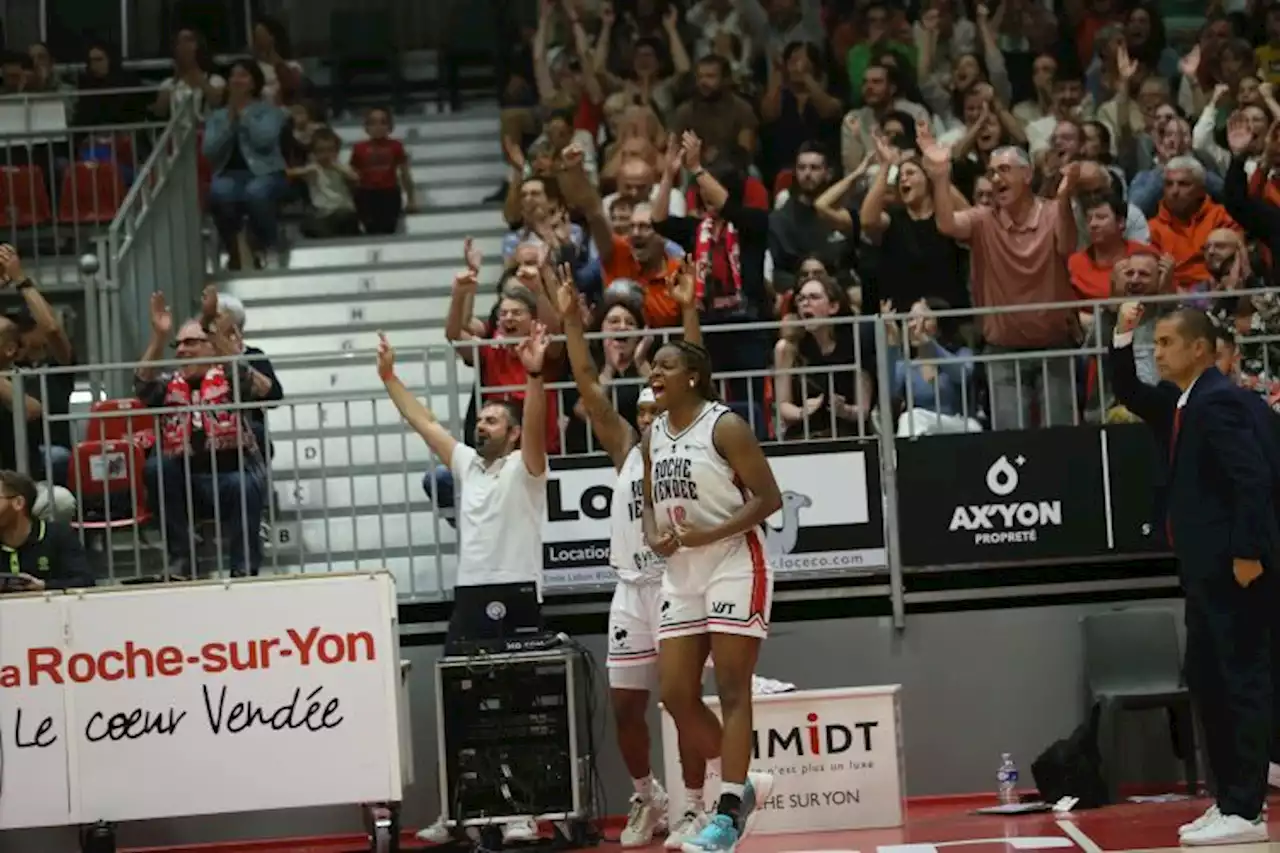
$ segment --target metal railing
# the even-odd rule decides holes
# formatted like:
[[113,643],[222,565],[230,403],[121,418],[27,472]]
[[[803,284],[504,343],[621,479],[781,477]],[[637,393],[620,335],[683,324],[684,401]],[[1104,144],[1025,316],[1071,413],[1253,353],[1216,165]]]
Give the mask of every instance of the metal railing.
[[[146,330],[137,328],[136,319],[149,316],[148,301],[153,290],[162,289],[174,305],[194,304],[200,291],[206,271],[198,169],[200,124],[191,100],[179,103],[164,131],[160,134],[104,235],[97,240],[97,269],[88,269],[86,297],[91,350],[100,354],[98,361],[115,364],[141,350]],[[108,392],[117,396],[126,392],[126,385],[107,383]]]
[[[103,578],[112,582],[231,573],[335,571],[389,568],[407,600],[439,600],[452,590],[457,542],[447,484],[424,442],[406,429],[376,377],[373,349],[342,353],[359,379],[336,393],[314,388],[288,396],[289,377],[311,370],[333,371],[333,356],[293,355],[270,361],[287,394],[279,401],[250,401],[239,370],[226,370],[232,400],[215,408],[242,418],[234,446],[214,455],[206,447],[159,462],[174,416],[211,424],[208,403],[56,414],[49,407],[38,420],[14,419],[15,446],[40,449],[17,463],[41,477],[50,496],[46,511],[75,523],[97,556]],[[903,614],[903,577],[896,458],[904,442],[929,442],[933,433],[992,429],[991,378],[982,392],[981,374],[1004,371],[1017,402],[1056,425],[1103,424],[1112,406],[1104,367],[1117,299],[1018,308],[939,312],[932,320],[1060,310],[1090,315],[1090,334],[1077,346],[988,354],[937,351],[928,345],[930,327],[911,314],[838,318],[801,324],[758,323],[704,328],[708,342],[721,335],[767,347],[779,332],[835,335],[851,348],[852,358],[825,366],[768,367],[719,373],[714,378],[730,405],[749,421],[769,449],[802,442],[808,452],[865,451],[880,491],[862,496],[871,512],[862,523],[882,526],[883,563],[806,574],[887,574],[896,616]],[[462,436],[470,402],[522,391],[523,386],[470,387],[470,374],[456,356],[460,348],[476,353],[492,342],[401,349],[398,373],[455,435]],[[874,397],[852,398],[856,416],[841,418],[818,409],[785,425],[777,412],[778,389],[783,381],[825,390],[833,398],[852,378],[873,380]],[[559,380],[546,386],[557,410],[559,446],[574,456],[597,450],[588,428],[579,448],[570,439],[573,383]],[[13,373],[14,396],[49,400],[59,377],[86,367],[55,368]],[[1053,419],[1049,376],[1092,377],[1087,388],[1073,388],[1066,424]],[[121,361],[88,367],[111,388],[129,388],[140,362]],[[1161,309],[1186,300],[1187,296],[1147,297],[1147,325]],[[593,340],[664,334],[672,330],[591,334]],[[634,376],[610,384],[614,399],[644,379]],[[1246,345],[1261,345],[1265,354],[1280,335],[1244,338]],[[191,364],[172,359],[144,366],[163,369]],[[1248,296],[1274,299],[1280,290],[1248,292]],[[263,356],[239,356],[226,363],[250,362]],[[605,462],[600,471],[604,483],[613,475]],[[553,461],[553,477],[569,476]],[[960,387],[942,389],[960,376]]]
[[154,96],[155,88],[31,93],[0,97],[0,241],[18,247],[31,272],[48,290],[79,291],[82,285],[76,258],[94,250],[94,238],[104,234],[134,185],[145,180],[145,164],[154,151],[167,123],[148,119],[146,110],[122,105],[121,98]]

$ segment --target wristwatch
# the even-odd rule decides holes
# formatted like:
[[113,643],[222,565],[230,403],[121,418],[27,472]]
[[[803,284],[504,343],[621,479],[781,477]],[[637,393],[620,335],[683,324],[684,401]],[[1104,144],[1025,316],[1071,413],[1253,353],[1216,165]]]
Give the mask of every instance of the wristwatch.
[[16,284],[16,290],[21,291],[35,287],[35,284],[30,277],[27,277]]

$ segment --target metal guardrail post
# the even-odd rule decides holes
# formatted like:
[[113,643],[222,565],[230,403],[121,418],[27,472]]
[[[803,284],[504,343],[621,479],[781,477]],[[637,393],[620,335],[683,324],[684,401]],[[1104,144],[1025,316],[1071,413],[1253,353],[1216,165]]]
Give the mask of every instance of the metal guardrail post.
[[896,475],[895,434],[888,352],[889,345],[884,322],[875,322],[873,328],[876,352],[879,423],[878,440],[886,562],[889,568],[891,605],[894,628],[905,630],[905,605],[903,568],[901,564],[898,515],[898,500]]
[[30,474],[30,460],[28,450],[28,424],[26,416],[25,395],[25,377],[21,371],[13,371],[11,375],[12,393],[12,408],[14,443],[14,457],[17,471],[26,474]]

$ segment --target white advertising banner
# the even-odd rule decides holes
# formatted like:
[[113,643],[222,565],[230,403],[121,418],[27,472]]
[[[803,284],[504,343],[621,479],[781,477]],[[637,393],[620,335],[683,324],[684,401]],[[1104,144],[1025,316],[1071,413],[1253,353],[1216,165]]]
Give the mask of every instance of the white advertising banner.
[[4,785],[0,797],[0,828],[130,820],[401,799],[399,661],[394,584],[387,573],[124,588],[0,602],[0,682],[3,686]]
[[[765,834],[895,827],[903,824],[905,788],[900,711],[900,685],[813,690],[754,697],[754,748],[751,771],[772,773],[775,781],[771,796],[762,803],[754,831]],[[665,710],[662,716],[664,771],[672,815],[684,811],[684,790],[674,724]],[[708,805],[718,798],[720,779],[709,773],[705,790]],[[718,700],[708,696],[705,703],[719,716]]]
[[[766,523],[766,547],[771,567],[779,574],[843,574],[882,569],[886,564],[877,462],[872,450],[865,446],[855,450],[847,442],[822,451],[811,445],[779,445],[767,447],[770,463],[783,494],[783,508]],[[615,576],[609,564],[609,514],[616,474],[609,462],[595,457],[585,465],[577,460],[554,462],[548,481],[547,517],[543,526],[544,587],[612,584]]]

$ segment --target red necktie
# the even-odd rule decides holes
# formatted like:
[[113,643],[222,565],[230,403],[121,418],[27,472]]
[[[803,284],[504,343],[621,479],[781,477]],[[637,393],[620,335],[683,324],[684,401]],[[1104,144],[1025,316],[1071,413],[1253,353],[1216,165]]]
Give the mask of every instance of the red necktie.
[[[1170,469],[1172,465],[1183,414],[1183,406],[1176,406],[1175,411],[1170,439],[1169,457],[1170,461]],[[1166,520],[1166,534],[1168,544],[1172,547],[1174,542],[1171,521],[1167,511]]]

